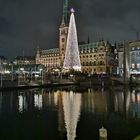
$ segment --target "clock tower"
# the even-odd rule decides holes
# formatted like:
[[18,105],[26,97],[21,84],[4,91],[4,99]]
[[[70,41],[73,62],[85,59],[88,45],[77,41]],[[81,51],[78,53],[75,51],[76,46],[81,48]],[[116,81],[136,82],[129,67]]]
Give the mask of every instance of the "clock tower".
[[60,63],[61,68],[63,65],[65,54],[66,46],[68,31],[68,16],[69,18],[68,13],[69,13],[68,10],[68,0],[63,0],[63,14],[61,24],[59,30],[59,49]]

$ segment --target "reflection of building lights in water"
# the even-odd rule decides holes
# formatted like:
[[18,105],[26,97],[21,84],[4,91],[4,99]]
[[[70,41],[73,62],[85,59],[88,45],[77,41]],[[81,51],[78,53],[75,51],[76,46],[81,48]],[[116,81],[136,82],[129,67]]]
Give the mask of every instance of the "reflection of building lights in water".
[[54,93],[54,102],[57,107],[58,104],[58,98],[60,91],[59,90],[55,92]]
[[132,102],[139,102],[140,104],[140,93],[135,93],[135,91],[133,91],[132,94]]
[[0,112],[1,114],[2,106],[2,92],[0,92]]
[[130,105],[131,98],[130,93],[130,91],[126,92],[128,93],[126,96],[126,112],[128,113]]
[[124,93],[122,92],[117,92],[119,93],[115,94],[115,101],[114,99],[115,106],[115,111],[123,111],[124,110],[123,105],[124,107],[124,99],[125,101],[124,97]]
[[126,90],[122,92],[118,92],[117,95],[116,93],[114,97],[115,111],[119,112],[117,111],[123,111],[121,112],[126,111],[127,114],[129,111],[131,99],[130,91],[125,89]]
[[79,119],[80,114],[81,100],[81,94],[76,94],[71,91],[70,92],[70,93],[63,92],[62,94],[63,100],[64,117],[67,133],[67,140],[74,140],[76,136],[76,131],[77,123]]
[[19,104],[19,108],[18,109],[21,114],[24,110],[25,109],[26,111],[27,107],[26,97],[22,96],[24,95],[20,95],[18,96]]
[[19,112],[23,112],[23,96],[19,95],[21,96],[18,96],[19,102]]
[[133,117],[140,118],[140,93],[139,92],[137,93],[134,89],[131,95],[131,108],[130,109],[132,112]]
[[34,106],[39,109],[42,109],[42,95],[35,94],[34,97]]
[[73,100],[73,93],[74,95],[73,91],[70,91],[69,95],[70,93],[70,99]]
[[133,90],[132,93],[132,102],[135,102],[135,98],[136,100],[135,95],[135,90]]

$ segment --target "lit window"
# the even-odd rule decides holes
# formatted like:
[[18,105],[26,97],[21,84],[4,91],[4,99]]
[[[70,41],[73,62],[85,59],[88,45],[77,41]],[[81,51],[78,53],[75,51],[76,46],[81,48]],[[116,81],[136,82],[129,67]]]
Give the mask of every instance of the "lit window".
[[132,55],[133,56],[136,54],[133,52]]
[[96,61],[94,61],[93,63],[94,67],[96,65]]
[[92,64],[91,60],[89,65],[91,66]]
[[132,68],[135,68],[135,64],[132,64]]
[[140,68],[140,63],[137,63],[137,68]]

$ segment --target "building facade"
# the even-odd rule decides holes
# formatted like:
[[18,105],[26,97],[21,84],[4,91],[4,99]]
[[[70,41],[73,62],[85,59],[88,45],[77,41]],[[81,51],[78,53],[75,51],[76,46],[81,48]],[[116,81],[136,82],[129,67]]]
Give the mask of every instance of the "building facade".
[[0,65],[8,65],[10,63],[6,57],[2,56],[0,56]]
[[[95,43],[91,43],[87,44],[79,45],[79,49],[82,72],[85,73],[94,73],[98,74],[105,73],[111,74],[114,66],[114,55],[112,51],[111,53],[111,48],[112,46],[107,42],[102,40],[100,41]],[[41,64],[43,65],[49,70],[57,68],[62,68],[63,66],[64,59],[65,53],[65,49],[64,45],[61,49],[61,47],[59,48],[44,50],[39,50],[38,48],[36,55],[36,64]]]
[[135,73],[140,74],[140,41],[135,41],[137,42],[132,42],[129,44],[130,48],[130,64],[129,62],[130,66],[130,71],[132,74]]
[[[84,73],[95,73],[99,74],[104,73],[112,73],[112,69],[114,65],[113,63],[114,57],[114,52],[113,52],[111,47],[112,47],[110,43],[106,41],[102,40],[98,41],[100,42],[90,43],[79,45],[79,52],[81,64],[81,71]],[[66,20],[64,19],[68,19],[67,16],[66,10],[65,8],[68,7],[67,0],[65,4],[64,2],[63,14],[62,21],[59,30],[59,48],[50,49],[44,50],[39,50],[39,48],[37,49],[36,56],[36,64],[43,64],[49,70],[53,69],[54,68],[62,68],[63,66],[65,55],[67,38],[68,34],[68,24]]]
[[45,66],[48,70],[53,68],[57,68],[60,67],[61,63],[61,61],[59,53],[59,48],[53,48],[55,49],[41,50],[38,49],[36,55],[36,64],[41,64]]
[[114,59],[114,55],[112,51],[111,53],[111,46],[112,48],[111,44],[105,41],[101,40],[101,41],[95,43],[91,43],[87,44],[79,45],[80,56],[82,67],[82,72],[87,73],[95,73],[99,74],[106,73],[111,74],[112,72],[113,67],[114,65],[113,61]]
[[134,41],[132,42],[128,42],[125,44],[119,46],[118,49],[118,68],[119,74],[122,76],[123,75],[124,67],[126,67],[126,72],[127,70],[129,75],[134,74],[140,74],[140,41]]
[[17,56],[13,61],[13,64],[18,65],[31,65],[36,63],[35,58],[30,56],[23,56],[25,57],[21,56]]

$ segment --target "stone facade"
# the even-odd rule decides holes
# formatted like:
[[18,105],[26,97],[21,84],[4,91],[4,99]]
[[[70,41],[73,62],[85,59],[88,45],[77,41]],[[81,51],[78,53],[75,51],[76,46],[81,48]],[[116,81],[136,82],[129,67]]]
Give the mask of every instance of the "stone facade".
[[14,64],[17,65],[29,65],[37,63],[35,62],[35,58],[30,56],[23,56],[25,57],[21,56],[17,56],[13,61]]
[[113,64],[111,64],[111,60],[114,59],[114,54],[113,57],[109,55],[112,53],[111,50],[111,45],[109,43],[102,40],[100,41],[95,43],[92,43],[80,45],[79,44],[80,56],[82,67],[82,72],[87,73],[95,73],[99,74],[104,73],[111,73],[112,71]]
[[[81,45],[79,45],[79,51],[81,64],[81,68],[82,72],[87,73],[95,73],[99,74],[104,73],[112,73],[112,69],[114,65],[113,63],[114,57],[114,51],[113,53],[111,44],[106,41],[102,40],[98,41],[100,42],[90,43],[88,42],[87,44],[85,43]],[[68,26],[65,20],[64,20],[67,15],[64,14],[63,17],[59,30],[59,48],[50,49],[46,50],[41,50],[37,49],[36,56],[35,61],[36,59],[36,64],[42,64],[49,70],[55,68],[62,68],[63,66],[65,55],[66,46],[68,31]],[[66,4],[67,6],[67,1]]]
[[[127,60],[126,63],[126,68],[129,72],[129,76],[131,74],[139,74],[140,72],[140,41],[134,41],[132,42],[128,42],[124,44],[118,46],[118,70],[120,75],[121,75],[122,77],[123,73],[124,60],[125,58]],[[124,58],[124,47],[125,45],[125,55],[126,57]]]
[[[112,51],[111,52],[112,46],[107,42],[102,40],[100,41],[95,43],[91,43],[80,45],[79,46],[80,59],[82,67],[82,72],[85,73],[94,73],[99,74],[104,73],[108,73],[108,74],[112,73],[112,69],[114,65],[113,63],[112,63],[114,59],[114,55]],[[52,49],[44,50],[39,50],[38,48],[36,55],[36,64],[43,64],[48,70],[54,68],[62,68],[63,66],[64,59],[65,53],[65,42],[63,42],[63,37],[61,37],[60,42],[60,46],[61,47]]]

